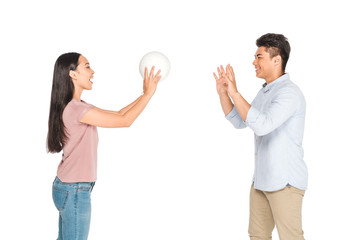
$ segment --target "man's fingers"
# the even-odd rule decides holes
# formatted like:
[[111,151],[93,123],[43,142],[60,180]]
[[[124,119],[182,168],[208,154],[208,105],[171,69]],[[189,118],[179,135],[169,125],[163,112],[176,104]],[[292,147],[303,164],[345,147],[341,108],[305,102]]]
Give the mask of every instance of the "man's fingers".
[[216,81],[218,81],[219,80],[216,74],[214,72],[213,75]]

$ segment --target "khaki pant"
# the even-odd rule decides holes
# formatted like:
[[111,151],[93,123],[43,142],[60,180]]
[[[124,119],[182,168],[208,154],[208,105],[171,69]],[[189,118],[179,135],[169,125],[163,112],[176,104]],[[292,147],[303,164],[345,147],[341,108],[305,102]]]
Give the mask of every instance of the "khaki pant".
[[301,213],[302,205],[302,201],[305,191],[289,186],[288,186],[281,190],[273,192],[265,192],[256,189],[252,185],[250,193],[250,209],[249,232],[250,240],[271,240],[274,227],[276,224],[280,240],[304,240],[302,226],[302,217]]

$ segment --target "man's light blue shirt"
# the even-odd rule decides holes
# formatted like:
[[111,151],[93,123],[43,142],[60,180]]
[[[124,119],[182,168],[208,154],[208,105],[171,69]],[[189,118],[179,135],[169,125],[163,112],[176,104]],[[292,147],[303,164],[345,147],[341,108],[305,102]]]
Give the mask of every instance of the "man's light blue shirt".
[[289,74],[285,74],[262,88],[254,99],[248,112],[246,121],[244,122],[238,113],[235,106],[232,110],[226,117],[236,128],[242,128],[249,127],[254,131],[255,141],[255,170],[253,180],[255,189],[266,191],[276,191],[284,188],[287,184],[303,190],[307,189],[308,174],[306,165],[303,159],[303,151],[302,144],[304,129],[306,106],[305,99],[301,91],[290,79]]

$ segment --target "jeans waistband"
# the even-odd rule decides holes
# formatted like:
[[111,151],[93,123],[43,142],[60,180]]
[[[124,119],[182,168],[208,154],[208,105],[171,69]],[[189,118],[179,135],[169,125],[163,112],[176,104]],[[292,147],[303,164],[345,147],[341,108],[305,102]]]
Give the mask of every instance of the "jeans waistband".
[[91,192],[95,184],[95,182],[62,182],[57,176],[54,181],[54,183],[62,185],[66,185],[67,186],[76,188],[85,187],[90,187],[90,190]]

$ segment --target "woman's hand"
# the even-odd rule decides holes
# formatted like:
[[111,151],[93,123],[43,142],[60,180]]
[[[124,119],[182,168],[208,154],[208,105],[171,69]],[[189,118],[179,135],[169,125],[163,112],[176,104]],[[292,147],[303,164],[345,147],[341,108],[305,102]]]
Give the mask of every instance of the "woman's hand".
[[144,79],[143,86],[143,90],[144,94],[151,96],[155,93],[157,86],[158,83],[161,78],[160,74],[161,70],[158,70],[158,71],[155,76],[153,74],[155,67],[153,66],[148,76],[148,72],[147,67],[145,69]]

